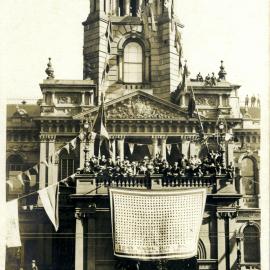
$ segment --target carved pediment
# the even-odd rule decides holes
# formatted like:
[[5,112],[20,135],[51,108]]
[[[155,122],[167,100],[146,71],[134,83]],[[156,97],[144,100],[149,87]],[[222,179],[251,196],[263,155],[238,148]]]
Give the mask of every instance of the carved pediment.
[[[105,103],[105,110],[107,119],[121,119],[151,119],[155,120],[164,119],[177,119],[186,118],[187,114],[184,112],[177,106],[171,103],[150,95],[143,92],[137,91],[136,93],[130,94]],[[96,114],[97,108],[96,108],[74,117],[74,118],[81,119],[86,115],[89,114],[93,115]]]

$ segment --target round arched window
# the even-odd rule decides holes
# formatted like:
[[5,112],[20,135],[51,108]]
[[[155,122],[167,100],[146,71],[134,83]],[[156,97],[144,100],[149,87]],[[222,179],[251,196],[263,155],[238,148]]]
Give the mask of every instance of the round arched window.
[[260,262],[260,235],[259,231],[257,227],[253,225],[250,225],[246,226],[243,232],[244,236],[244,261],[250,263],[256,263]]
[[124,53],[124,69],[123,67],[124,75],[124,82],[129,83],[142,83],[143,79],[143,53],[142,48],[140,44],[136,42],[130,42],[125,46]]

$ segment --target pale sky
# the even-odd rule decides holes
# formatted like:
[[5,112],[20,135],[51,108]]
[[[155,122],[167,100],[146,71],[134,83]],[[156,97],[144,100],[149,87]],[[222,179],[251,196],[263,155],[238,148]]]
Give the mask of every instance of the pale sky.
[[[57,79],[82,79],[82,68],[83,27],[81,23],[86,19],[89,11],[89,0],[7,0],[2,2],[1,13],[0,71],[1,87],[6,93],[7,99],[36,99],[42,97],[39,85],[46,76],[44,71],[49,57],[51,57]],[[182,38],[184,50],[184,58],[188,60],[188,65],[191,72],[191,77],[195,77],[199,70],[204,76],[208,73],[213,72],[217,74],[220,64],[220,60],[224,60],[228,81],[242,85],[240,92],[241,96],[256,94],[268,91],[268,65],[269,61],[268,52],[269,29],[268,24],[268,1],[258,0],[177,0],[176,12],[185,27],[182,31]]]

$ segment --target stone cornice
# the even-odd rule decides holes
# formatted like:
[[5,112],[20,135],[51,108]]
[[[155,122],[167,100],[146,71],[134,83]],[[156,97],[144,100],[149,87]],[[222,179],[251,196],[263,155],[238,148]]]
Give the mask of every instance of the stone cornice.
[[227,219],[225,218],[231,219],[236,218],[238,215],[238,210],[236,208],[224,207],[217,207],[217,210],[216,215],[218,219]]

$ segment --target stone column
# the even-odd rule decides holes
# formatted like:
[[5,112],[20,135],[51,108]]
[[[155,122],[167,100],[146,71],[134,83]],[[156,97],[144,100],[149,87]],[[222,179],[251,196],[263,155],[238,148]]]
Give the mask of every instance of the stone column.
[[48,185],[52,185],[53,183],[57,182],[58,179],[57,178],[55,175],[54,171],[55,167],[55,136],[49,136],[49,140],[48,155],[48,165],[49,163],[48,172]]
[[229,165],[231,162],[233,166],[234,162],[234,143],[233,141],[229,141],[227,144],[227,164],[225,165]]
[[190,157],[195,155],[196,153],[196,146],[195,142],[191,141],[189,146],[190,150]]
[[95,142],[94,138],[91,138],[89,141],[89,156],[90,158],[94,156],[94,142]]
[[124,0],[125,14],[125,16],[129,16],[130,14],[130,0]]
[[[142,3],[143,0],[138,0],[137,3],[136,11],[137,13],[140,7],[141,7]],[[158,4],[158,6],[159,6],[159,5]]]
[[222,215],[222,213],[217,213],[217,243],[218,261],[218,269],[224,270],[228,270],[226,267],[226,255],[225,236],[225,221]]
[[219,107],[220,107],[224,106],[222,104],[222,95],[219,95]]
[[40,135],[40,162],[39,179],[39,189],[43,189],[46,185],[46,165],[42,162],[46,161],[45,162],[47,161],[46,156],[46,136],[42,135]]
[[149,72],[150,74],[149,70],[150,66],[149,68],[149,55],[146,55],[145,62],[145,72],[144,76],[145,78],[145,82],[148,83],[149,81]]
[[124,138],[119,138],[118,141],[118,148],[120,159],[122,162],[124,159]]
[[84,270],[84,230],[83,226],[84,218],[79,214],[81,213],[75,213],[76,222],[75,241],[75,270]]
[[55,97],[55,93],[53,91],[52,93],[52,97],[51,95],[52,101],[52,105],[55,105],[56,103]]
[[153,137],[152,140],[152,147],[153,145],[152,149],[153,147],[152,151],[153,149],[152,154],[152,158],[154,159],[158,153],[158,138],[157,137]]
[[119,60],[118,75],[118,79],[119,81],[123,81],[123,56],[121,55],[119,55]]
[[166,159],[165,160],[167,159],[166,152],[166,142],[167,138],[166,137],[162,137],[161,140],[161,155],[162,159]]
[[81,94],[81,105],[85,105],[85,94],[83,91]]
[[181,107],[185,107],[186,106],[185,101],[185,94],[182,94],[181,97]]
[[233,227],[234,223],[233,219],[237,216],[237,212],[235,208],[217,208],[218,227],[217,225],[218,248],[218,269],[225,270],[236,270],[236,266],[237,252],[236,238],[235,234],[233,230],[234,226]]
[[116,149],[115,138],[111,138],[110,143],[112,147],[112,157],[111,157],[114,162],[116,159]]

